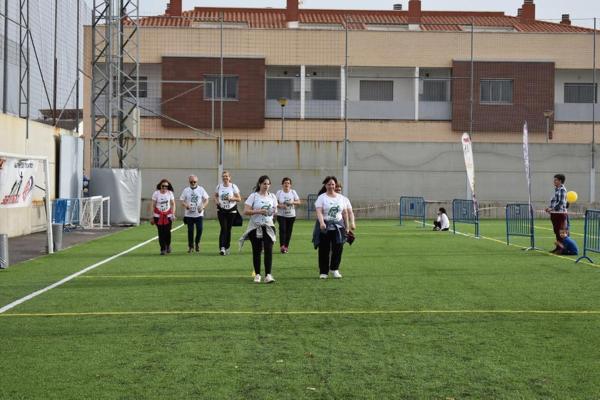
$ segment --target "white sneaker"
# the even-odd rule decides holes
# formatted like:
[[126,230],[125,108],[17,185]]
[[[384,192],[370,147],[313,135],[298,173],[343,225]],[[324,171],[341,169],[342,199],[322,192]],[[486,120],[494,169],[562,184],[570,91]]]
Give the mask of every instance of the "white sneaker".
[[328,275],[326,274],[320,274],[319,277],[319,279],[327,279],[328,277]]
[[340,270],[333,270],[331,271],[333,278],[338,279],[342,278],[342,276],[340,272],[338,271]]
[[226,254],[226,251],[224,247],[221,247],[219,254],[223,256]]
[[275,282],[275,280],[271,274],[267,274],[264,281],[266,283],[270,283]]
[[256,274],[254,278],[254,282],[256,283],[260,283],[261,281],[261,276],[260,274]]

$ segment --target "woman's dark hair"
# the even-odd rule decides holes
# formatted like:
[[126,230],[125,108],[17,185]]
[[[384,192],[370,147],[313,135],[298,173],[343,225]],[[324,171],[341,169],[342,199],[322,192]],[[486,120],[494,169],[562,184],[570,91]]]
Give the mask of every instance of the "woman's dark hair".
[[566,180],[566,178],[564,174],[557,174],[553,176],[555,177],[554,178],[559,180],[562,184],[564,184]]
[[439,212],[444,213],[442,214],[447,214],[446,209],[444,207],[440,207],[442,208],[439,208]]
[[174,192],[174,189],[171,183],[166,179],[161,179],[157,185],[156,188],[158,190],[160,190],[163,183],[166,183],[168,186],[168,190]]
[[291,178],[287,177],[284,177],[281,182],[282,186],[286,181],[289,181],[291,186],[292,182]]
[[267,180],[269,180],[269,182],[271,182],[270,178],[266,175],[262,175],[264,176],[260,176],[254,190],[255,192],[259,192],[260,190],[260,185]]
[[322,181],[322,185],[323,185],[321,189],[318,193],[319,196],[327,191],[326,186],[327,183],[332,180],[334,181],[337,186],[338,182],[338,181],[336,177],[334,176],[328,176]]

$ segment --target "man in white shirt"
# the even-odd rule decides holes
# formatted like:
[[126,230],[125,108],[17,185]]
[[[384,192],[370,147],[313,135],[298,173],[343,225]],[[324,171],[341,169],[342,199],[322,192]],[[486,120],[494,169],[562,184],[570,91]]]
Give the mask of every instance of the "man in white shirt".
[[[199,245],[203,230],[203,222],[204,210],[208,204],[209,198],[208,194],[202,186],[198,186],[198,178],[194,175],[188,176],[189,186],[183,189],[180,199],[185,210],[184,218],[184,222],[187,226],[188,230],[188,253],[192,253],[194,250],[199,253]],[[194,239],[194,226],[196,229],[196,235]]]

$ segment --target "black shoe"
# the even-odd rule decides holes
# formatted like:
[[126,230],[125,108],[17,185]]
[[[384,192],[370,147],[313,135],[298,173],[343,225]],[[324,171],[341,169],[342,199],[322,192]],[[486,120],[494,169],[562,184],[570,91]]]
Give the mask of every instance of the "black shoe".
[[166,252],[165,250],[161,250],[160,253],[161,256],[163,256],[167,253]]
[[188,253],[192,253],[193,251],[193,247],[188,247]]
[[169,246],[167,246],[166,251],[166,253],[170,254],[171,252],[171,247]]
[[196,252],[200,252],[200,249],[199,244],[196,244],[195,246],[195,250]]

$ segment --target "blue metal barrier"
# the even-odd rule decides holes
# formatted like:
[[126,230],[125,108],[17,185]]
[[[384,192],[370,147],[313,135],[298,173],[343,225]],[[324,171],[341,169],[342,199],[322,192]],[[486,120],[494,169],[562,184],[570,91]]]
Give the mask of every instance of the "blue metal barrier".
[[475,227],[475,237],[479,238],[480,234],[479,229],[479,223],[478,210],[476,209],[476,205],[473,200],[454,199],[452,202],[452,213],[453,231],[456,235],[456,223],[462,223],[473,224]]
[[66,217],[67,213],[67,199],[56,199],[53,204],[52,217],[52,224],[65,224]]
[[527,203],[510,203],[506,205],[506,229],[507,245],[510,245],[510,236],[530,237],[530,247],[525,250],[535,249],[534,211],[532,206]]
[[425,227],[426,209],[426,203],[424,197],[417,197],[404,196],[400,197],[399,210],[399,222],[402,226],[403,217],[419,218],[422,222],[422,226]]
[[586,259],[593,264],[593,260],[587,255],[588,251],[598,253],[600,253],[600,210],[587,210],[585,214],[584,233],[583,255],[578,258],[575,262],[578,262],[583,259]]
[[[307,219],[310,220],[311,218],[311,212],[316,213],[315,202],[317,200],[318,196],[317,194],[309,194],[307,197],[307,202],[306,206],[307,212]],[[312,217],[316,219],[316,214]]]

